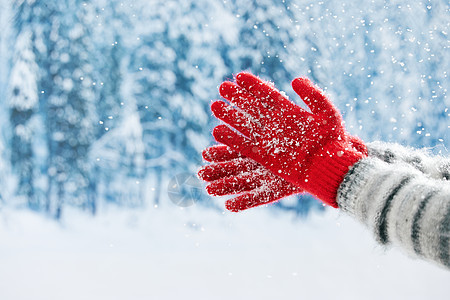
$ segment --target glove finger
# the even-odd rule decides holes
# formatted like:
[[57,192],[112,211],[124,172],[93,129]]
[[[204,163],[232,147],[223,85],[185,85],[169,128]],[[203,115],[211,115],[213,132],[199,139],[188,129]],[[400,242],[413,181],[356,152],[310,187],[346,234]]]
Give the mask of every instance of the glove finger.
[[240,72],[236,77],[237,84],[248,91],[257,98],[264,102],[268,108],[279,110],[291,110],[296,105],[292,102],[272,85],[263,81],[257,77],[252,74],[244,72]]
[[259,167],[259,164],[250,159],[246,158],[238,158],[230,161],[211,164],[203,167],[199,170],[198,175],[201,179],[205,181],[210,182],[223,178],[231,176],[235,176],[245,172],[253,171]]
[[264,126],[265,120],[271,117],[274,112],[267,109],[265,106],[264,102],[256,98],[247,91],[234,83],[230,82],[225,82],[220,85],[219,92],[222,97],[228,100],[234,105],[241,109],[247,113],[252,116],[261,123],[261,126]]
[[216,145],[207,148],[202,151],[202,156],[206,161],[211,162],[220,162],[227,161],[240,157],[242,157],[241,154],[233,150],[229,147],[225,145]]
[[[285,181],[281,181],[274,184],[268,187],[262,187],[245,193],[239,196],[232,199],[226,201],[225,208],[233,212],[237,212],[245,210],[254,207],[271,203],[283,198],[300,192],[300,191],[294,188],[294,187]],[[286,189],[278,189],[283,186],[283,182],[287,183]]]
[[260,163],[263,161],[263,151],[257,146],[249,139],[233,131],[225,125],[219,125],[213,129],[213,135],[217,142],[221,143],[226,145],[245,156],[250,158]]
[[324,93],[317,87],[307,78],[303,77],[293,79],[292,86],[294,90],[302,99],[305,103],[310,109],[312,113],[317,114],[324,114],[334,118],[340,118],[340,114],[336,108]]
[[214,116],[233,127],[244,135],[251,138],[256,133],[261,131],[259,127],[251,116],[243,112],[236,109],[222,101],[217,101],[212,103],[211,108]]
[[240,193],[244,191],[249,191],[263,186],[267,186],[269,182],[268,180],[267,171],[264,169],[261,173],[256,170],[252,172],[247,172],[234,176],[227,177],[219,179],[207,185],[206,190],[208,194],[216,196],[221,196]]

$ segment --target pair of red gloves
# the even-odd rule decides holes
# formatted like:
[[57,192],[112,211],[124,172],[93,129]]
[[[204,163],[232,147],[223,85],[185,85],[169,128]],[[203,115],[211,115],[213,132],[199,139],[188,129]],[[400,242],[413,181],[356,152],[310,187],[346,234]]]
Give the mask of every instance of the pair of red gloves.
[[223,82],[220,87],[220,95],[230,102],[217,101],[212,103],[211,108],[214,115],[228,125],[220,125],[214,128],[213,135],[216,141],[223,144],[207,148],[203,152],[203,158],[212,164],[203,167],[198,174],[200,178],[210,183],[206,188],[208,193],[216,196],[241,194],[226,202],[226,208],[235,212],[270,203],[287,196],[307,191],[329,205],[337,208],[336,197],[337,190],[347,172],[359,160],[367,155],[367,150],[363,142],[357,138],[346,133],[341,115],[324,93],[307,78],[297,78],[293,80],[292,87],[309,108],[309,112],[289,100],[280,92],[271,85],[248,73],[239,73],[236,77],[236,82]]

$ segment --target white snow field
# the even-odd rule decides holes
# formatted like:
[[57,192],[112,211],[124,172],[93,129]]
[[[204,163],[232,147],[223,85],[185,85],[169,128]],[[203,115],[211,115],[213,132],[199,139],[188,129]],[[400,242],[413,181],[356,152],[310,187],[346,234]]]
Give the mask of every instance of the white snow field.
[[186,299],[422,299],[449,299],[450,285],[450,272],[430,263],[407,257],[396,249],[387,250],[376,244],[368,230],[337,210],[328,209],[323,213],[314,213],[307,219],[301,219],[263,207],[237,214],[204,209],[199,205],[183,209],[172,205],[162,208],[150,208],[144,211],[121,211],[110,207],[94,218],[78,211],[67,211],[60,224],[28,211],[3,210],[0,216],[0,299]]

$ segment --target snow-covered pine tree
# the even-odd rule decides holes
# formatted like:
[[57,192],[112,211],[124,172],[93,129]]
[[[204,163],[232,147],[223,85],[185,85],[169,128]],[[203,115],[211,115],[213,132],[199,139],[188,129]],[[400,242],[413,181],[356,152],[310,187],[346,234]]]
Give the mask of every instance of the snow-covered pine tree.
[[94,137],[93,124],[96,119],[93,103],[94,95],[93,87],[96,83],[93,79],[95,57],[90,56],[92,43],[88,28],[84,22],[83,1],[66,0],[50,3],[41,1],[35,2],[37,18],[45,19],[39,32],[37,44],[37,62],[42,72],[39,84],[40,88],[43,92],[40,99],[42,104],[42,111],[46,118],[47,141],[48,151],[48,164],[47,169],[48,183],[46,211],[57,218],[61,216],[64,203],[68,203],[89,209],[95,213],[95,183],[89,175],[90,167],[88,160],[88,151]]
[[134,1],[97,1],[89,5],[94,8],[95,14],[91,26],[94,36],[94,54],[98,59],[98,67],[96,75],[97,100],[95,104],[99,120],[96,127],[96,140],[90,151],[89,157],[95,166],[95,173],[98,183],[98,197],[108,202],[128,206],[139,206],[143,204],[145,187],[142,183],[144,175],[143,170],[143,157],[142,130],[134,98],[130,95],[130,86],[127,73],[127,68],[131,49],[139,46],[139,41],[134,34],[133,27],[133,16],[135,12],[133,5]]
[[38,95],[36,78],[37,66],[34,60],[34,55],[31,46],[31,32],[23,29],[17,37],[16,43],[14,64],[10,76],[10,122],[12,127],[11,154],[11,163],[14,170],[18,177],[17,196],[24,196],[30,208],[34,209],[38,209],[39,205],[34,198],[34,167],[32,143],[33,141],[33,128],[32,124],[33,116],[36,112],[38,108]]
[[38,67],[35,60],[33,45],[33,24],[32,7],[26,2],[16,2],[13,8],[16,13],[14,25],[14,38],[15,42],[13,58],[13,65],[9,77],[9,94],[8,92],[9,104],[10,122],[12,131],[11,144],[12,149],[10,159],[13,170],[17,177],[17,187],[15,193],[17,197],[22,197],[25,203],[32,209],[39,209],[40,204],[35,194],[35,186],[34,179],[36,169],[34,163],[33,142],[36,133],[34,128],[37,122],[33,122],[39,106],[37,85],[38,75]]
[[10,173],[10,155],[8,149],[8,145],[10,141],[10,136],[5,132],[9,132],[10,127],[9,123],[8,94],[8,87],[9,75],[11,67],[11,47],[12,41],[11,32],[13,24],[13,17],[11,3],[7,1],[0,1],[0,28],[3,28],[0,32],[0,113],[0,132],[2,133],[0,136],[0,210],[7,201],[11,190],[11,179],[15,177]]
[[107,133],[109,129],[116,127],[122,106],[123,102],[123,98],[121,94],[121,88],[123,84],[125,70],[124,65],[129,55],[129,49],[136,45],[136,41],[132,41],[133,31],[133,25],[132,21],[134,12],[133,7],[129,5],[135,1],[107,1],[101,0],[89,4],[85,3],[85,9],[87,9],[93,14],[89,19],[89,26],[94,37],[92,41],[93,42],[92,53],[96,58],[97,62],[96,75],[95,81],[97,82],[96,88],[98,91],[97,100],[95,104],[99,121],[95,136],[98,138]]
[[193,174],[201,161],[200,150],[207,145],[210,128],[208,124],[210,99],[217,97],[217,85],[229,71],[225,66],[219,50],[228,33],[226,28],[222,26],[224,19],[232,19],[231,15],[224,10],[221,3],[206,1],[162,1],[155,3],[140,2],[139,12],[136,22],[136,38],[139,38],[141,44],[132,50],[129,71],[132,87],[133,96],[136,100],[143,132],[143,140],[145,147],[145,161],[148,187],[155,192],[150,196],[157,205],[160,201],[160,197],[165,196],[167,180],[179,173],[188,172]]

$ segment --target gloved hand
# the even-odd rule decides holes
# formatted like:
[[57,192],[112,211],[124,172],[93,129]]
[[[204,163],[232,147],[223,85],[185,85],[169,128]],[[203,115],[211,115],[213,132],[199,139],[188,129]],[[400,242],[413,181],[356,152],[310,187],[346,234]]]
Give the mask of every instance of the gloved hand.
[[204,167],[199,170],[198,174],[200,178],[211,183],[205,188],[209,194],[218,196],[236,194],[242,194],[232,199],[226,201],[225,205],[228,210],[235,212],[241,211],[253,207],[271,203],[285,197],[301,192],[301,189],[268,171],[265,167],[254,161],[241,155],[224,145],[217,145],[205,149],[201,154],[206,161],[214,163]]
[[297,78],[292,83],[293,88],[308,106],[311,112],[305,110],[291,102],[272,86],[247,73],[241,73],[236,76],[237,84],[230,82],[223,83],[220,88],[220,94],[235,106],[229,105],[221,101],[217,101],[212,104],[212,110],[215,116],[232,126],[242,134],[239,134],[223,124],[215,128],[213,134],[216,140],[227,145],[244,156],[252,159],[292,184],[316,196],[326,204],[336,207],[336,192],[345,175],[351,166],[367,154],[356,151],[346,137],[340,114],[323,93],[306,78]]

